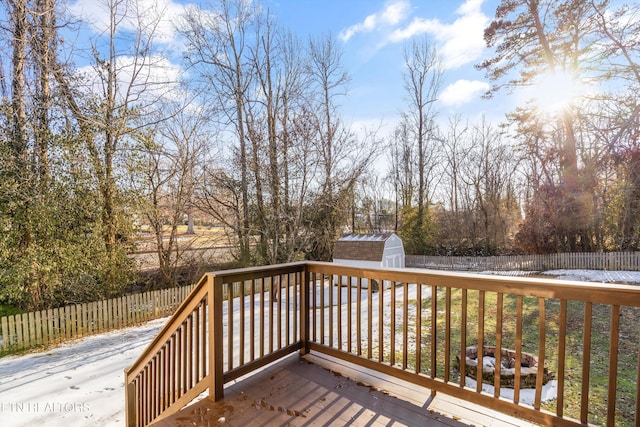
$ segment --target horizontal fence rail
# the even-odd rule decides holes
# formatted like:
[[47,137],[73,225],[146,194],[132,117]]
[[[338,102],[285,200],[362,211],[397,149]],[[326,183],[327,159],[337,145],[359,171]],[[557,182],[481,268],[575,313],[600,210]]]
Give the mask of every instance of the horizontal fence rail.
[[136,325],[154,319],[170,316],[190,292],[193,286],[185,286],[171,289],[153,291],[94,302],[70,305],[63,307],[1,317],[0,322],[2,335],[0,347],[4,352],[24,350],[40,346],[45,346],[66,340],[100,333],[123,327]]
[[[640,316],[640,287],[442,272],[413,269],[364,269],[327,263],[305,262],[207,273],[151,345],[126,373],[127,426],[143,426],[176,412],[206,389],[212,400],[222,399],[224,384],[295,351],[324,353],[380,372],[517,417],[545,425],[572,426],[589,425],[639,425],[640,359],[637,336],[637,320]],[[544,398],[545,382],[554,380],[558,395],[550,401]]]
[[405,255],[405,266],[413,268],[423,268],[458,271],[544,271],[560,269],[583,269],[606,270],[640,271],[640,252],[611,252],[607,253],[562,253],[509,256],[445,256]]

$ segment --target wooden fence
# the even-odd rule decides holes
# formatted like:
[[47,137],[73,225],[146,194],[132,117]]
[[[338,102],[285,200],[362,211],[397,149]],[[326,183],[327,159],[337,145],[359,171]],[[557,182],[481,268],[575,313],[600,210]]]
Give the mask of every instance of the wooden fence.
[[464,256],[442,256],[406,255],[405,262],[407,267],[436,269],[441,270],[466,271],[542,271],[561,269],[583,269],[606,270],[640,271],[640,252],[610,252],[608,253],[562,253],[539,255],[501,256],[480,257]]
[[123,327],[136,325],[151,320],[171,315],[194,287],[187,286],[124,296],[112,299],[81,304],[70,305],[63,307],[2,317],[0,321],[2,336],[0,342],[0,349],[3,353],[43,346],[66,340],[104,332]]

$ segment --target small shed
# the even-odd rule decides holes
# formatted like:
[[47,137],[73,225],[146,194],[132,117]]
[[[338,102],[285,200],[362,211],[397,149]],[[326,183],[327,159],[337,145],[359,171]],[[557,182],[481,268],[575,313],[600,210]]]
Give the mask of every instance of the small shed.
[[333,258],[333,262],[337,264],[359,267],[380,268],[405,268],[405,255],[402,240],[394,233],[379,233],[377,234],[351,234],[345,235],[337,240],[334,249]]

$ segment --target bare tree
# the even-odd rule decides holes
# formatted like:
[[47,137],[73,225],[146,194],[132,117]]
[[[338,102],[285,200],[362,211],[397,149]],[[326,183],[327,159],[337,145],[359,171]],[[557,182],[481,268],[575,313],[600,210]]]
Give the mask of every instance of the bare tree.
[[[405,237],[410,241],[411,250],[419,253],[426,252],[430,233],[425,227],[429,227],[427,216],[430,192],[433,188],[430,181],[435,178],[434,170],[436,163],[434,159],[437,152],[437,132],[435,122],[436,111],[433,105],[439,93],[443,71],[436,50],[425,38],[419,42],[415,41],[405,48],[404,57],[406,69],[403,75],[405,92],[408,104],[403,117],[407,133],[415,147],[415,154],[417,158],[415,168],[417,174],[416,203],[416,210],[411,225],[403,224]],[[411,230],[407,230],[408,225]]]
[[215,93],[215,101],[221,106],[225,122],[231,126],[238,145],[236,156],[240,167],[239,178],[240,203],[234,205],[238,222],[232,226],[239,240],[239,260],[242,265],[248,264],[251,257],[251,238],[249,184],[249,150],[247,146],[250,136],[247,127],[246,109],[249,95],[248,91],[252,86],[254,69],[246,51],[249,32],[257,19],[258,9],[248,0],[219,0],[212,6],[213,12],[193,7],[188,10],[179,26],[180,31],[187,40],[187,60],[199,73],[203,83]]
[[311,92],[310,96],[314,122],[314,143],[322,173],[319,177],[317,195],[309,208],[313,223],[312,230],[316,240],[308,252],[312,259],[326,260],[331,259],[334,242],[341,232],[341,227],[347,226],[355,185],[379,150],[379,143],[376,130],[365,130],[361,136],[357,136],[343,124],[339,114],[339,99],[347,93],[347,85],[350,79],[342,64],[342,53],[331,34],[309,40],[309,77]]
[[[122,206],[123,196],[118,184],[118,158],[133,140],[132,136],[137,130],[155,123],[162,114],[155,114],[160,107],[158,101],[176,81],[154,78],[154,72],[166,67],[166,63],[161,56],[151,53],[161,15],[151,6],[149,10],[142,9],[142,3],[128,0],[108,0],[109,22],[105,32],[107,42],[105,50],[97,40],[92,42],[93,74],[83,91],[76,88],[81,80],[59,64],[54,70],[56,79],[63,97],[80,129],[79,135],[88,153],[93,174],[97,183],[101,200],[100,215],[105,249],[111,258],[112,268],[106,283],[115,292],[120,285],[117,277],[127,259],[123,242],[126,232],[125,211]],[[127,43],[122,43],[120,27],[127,25],[134,28]]]
[[178,226],[184,222],[184,216],[190,211],[193,204],[197,185],[196,176],[202,165],[205,148],[209,138],[206,122],[206,115],[194,105],[187,109],[176,105],[177,112],[168,120],[162,121],[155,132],[142,134],[144,151],[143,166],[144,178],[142,182],[144,191],[143,212],[155,236],[158,261],[165,286],[175,286],[178,282],[179,267],[185,263],[184,253],[190,246],[189,241],[178,241]]
[[499,248],[510,249],[512,242],[512,237],[515,233],[515,226],[519,221],[519,211],[515,193],[516,189],[514,178],[518,163],[512,152],[512,148],[502,140],[499,134],[483,117],[479,124],[474,127],[471,136],[471,149],[466,176],[467,184],[474,190],[474,210],[479,218],[479,228],[483,254],[493,254]]

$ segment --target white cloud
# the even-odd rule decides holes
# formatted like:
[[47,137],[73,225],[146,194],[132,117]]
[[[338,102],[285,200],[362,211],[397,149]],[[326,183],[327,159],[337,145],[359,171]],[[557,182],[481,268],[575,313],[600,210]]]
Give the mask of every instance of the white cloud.
[[443,60],[444,69],[456,68],[479,59],[485,46],[483,36],[483,32],[489,21],[488,17],[482,12],[481,7],[483,0],[468,0],[455,11],[460,16],[451,24],[444,23],[437,19],[426,19],[417,17],[406,27],[397,29],[389,35],[389,42],[400,42],[417,35],[424,34],[432,34],[438,45],[438,50]]
[[[143,108],[154,103],[160,99],[179,99],[185,95],[179,86],[180,76],[184,73],[183,69],[161,56],[152,55],[145,57],[143,61],[140,57],[124,56],[118,56],[116,63],[117,74],[118,102],[130,102],[131,106]],[[96,68],[92,64],[79,68],[76,72],[77,77],[76,85],[81,88],[83,81],[87,92],[103,95],[104,82],[100,77]]]
[[396,25],[406,18],[409,10],[409,2],[406,0],[395,0],[395,1],[388,3],[384,10],[367,16],[362,22],[351,26],[341,31],[339,35],[340,39],[346,42],[358,33],[374,31],[382,27],[392,26]]
[[479,94],[488,90],[490,86],[486,82],[475,80],[471,81],[469,80],[461,79],[447,86],[441,93],[440,100],[445,106],[459,106],[473,101]]
[[[128,0],[118,4],[114,11],[118,22],[119,30],[134,31],[141,29],[148,32],[147,37],[153,32],[154,41],[162,43],[172,43],[175,38],[175,29],[172,21],[184,11],[185,6],[170,0]],[[106,34],[109,28],[111,11],[107,0],[76,0],[68,9],[72,16],[79,18],[86,22],[92,30],[100,34]]]

